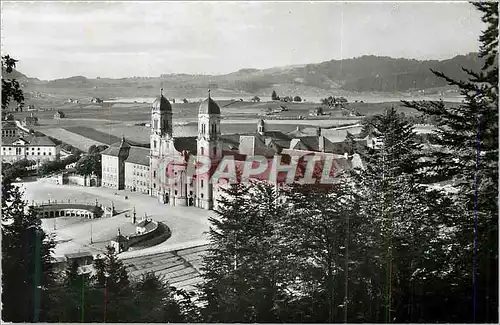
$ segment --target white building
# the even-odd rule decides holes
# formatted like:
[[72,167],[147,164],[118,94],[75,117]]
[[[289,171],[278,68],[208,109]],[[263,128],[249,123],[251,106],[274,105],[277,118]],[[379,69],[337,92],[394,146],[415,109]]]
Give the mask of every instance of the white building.
[[7,162],[13,162],[19,160],[26,159],[34,161],[38,164],[48,160],[55,160],[58,158],[59,150],[58,146],[49,138],[46,136],[39,137],[35,136],[29,136],[19,137],[13,136],[15,137],[2,137],[1,151],[2,161]]

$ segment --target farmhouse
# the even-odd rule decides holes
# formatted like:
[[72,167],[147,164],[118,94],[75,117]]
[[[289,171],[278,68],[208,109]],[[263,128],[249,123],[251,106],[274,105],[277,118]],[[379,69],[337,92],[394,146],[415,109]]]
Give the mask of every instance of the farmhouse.
[[317,107],[315,108],[310,110],[309,115],[312,116],[319,116],[323,115],[323,108],[321,107]]
[[64,113],[61,111],[57,111],[54,115],[54,119],[61,119],[66,117]]

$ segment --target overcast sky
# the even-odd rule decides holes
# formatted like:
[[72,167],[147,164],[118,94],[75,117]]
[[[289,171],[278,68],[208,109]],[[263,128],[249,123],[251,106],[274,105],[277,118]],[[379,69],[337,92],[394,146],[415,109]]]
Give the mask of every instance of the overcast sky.
[[444,59],[478,50],[478,37],[483,27],[478,12],[468,3],[331,3],[263,2],[243,3],[217,2],[213,3],[175,2],[52,2],[38,3],[2,1],[2,55],[9,54],[19,60],[18,69],[32,78],[51,79],[80,75],[94,77],[158,76],[163,73],[190,73],[213,74],[226,73],[245,68],[265,68],[295,64],[315,63],[328,60],[373,55],[422,59]]

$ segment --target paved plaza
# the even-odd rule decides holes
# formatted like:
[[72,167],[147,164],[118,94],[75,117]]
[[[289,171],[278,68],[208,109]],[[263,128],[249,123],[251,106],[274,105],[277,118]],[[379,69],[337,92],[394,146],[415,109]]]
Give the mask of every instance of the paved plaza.
[[61,217],[41,220],[45,231],[55,235],[57,245],[54,252],[57,257],[71,252],[88,251],[95,253],[102,252],[111,239],[116,236],[119,228],[124,236],[135,232],[135,225],[131,223],[134,206],[138,223],[144,215],[166,224],[171,229],[172,235],[168,240],[153,247],[122,253],[128,257],[157,253],[199,245],[206,242],[206,232],[209,228],[209,217],[214,216],[214,212],[191,207],[173,207],[159,203],[156,198],[141,194],[98,187],[84,187],[72,185],[58,185],[51,183],[43,178],[34,182],[18,183],[24,192],[24,197],[30,204],[50,201],[95,204],[97,198],[98,203],[108,207],[113,203],[118,214],[110,218],[102,218],[90,220],[78,217]]

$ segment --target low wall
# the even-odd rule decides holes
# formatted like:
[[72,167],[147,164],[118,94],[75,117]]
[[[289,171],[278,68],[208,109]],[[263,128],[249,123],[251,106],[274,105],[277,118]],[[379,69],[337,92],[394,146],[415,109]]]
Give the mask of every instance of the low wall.
[[144,241],[152,238],[155,236],[159,229],[159,223],[153,220],[151,222],[154,226],[155,227],[147,232],[140,234],[132,234],[134,235],[127,236],[129,241],[128,242],[129,247],[137,244]]
[[164,224],[160,222],[150,221],[154,224],[154,228],[145,233],[141,234],[133,234],[129,236],[123,236],[119,243],[118,239],[111,242],[114,247],[120,247],[119,252],[135,250],[153,246],[165,241],[171,236],[171,232],[169,228]]
[[70,174],[66,176],[67,182],[66,180],[67,184],[83,186],[92,187],[97,187],[101,185],[100,183],[100,179],[96,177],[83,176],[81,175]]
[[76,217],[95,218],[102,217],[103,211],[99,206],[86,204],[70,203],[54,203],[52,204],[45,204],[33,205],[37,212],[38,218],[46,218],[69,217]]
[[143,238],[138,242],[136,242],[133,246],[129,248],[130,251],[140,249],[157,245],[165,241],[170,238],[171,234],[170,228],[163,223],[159,222],[157,227],[152,235]]

